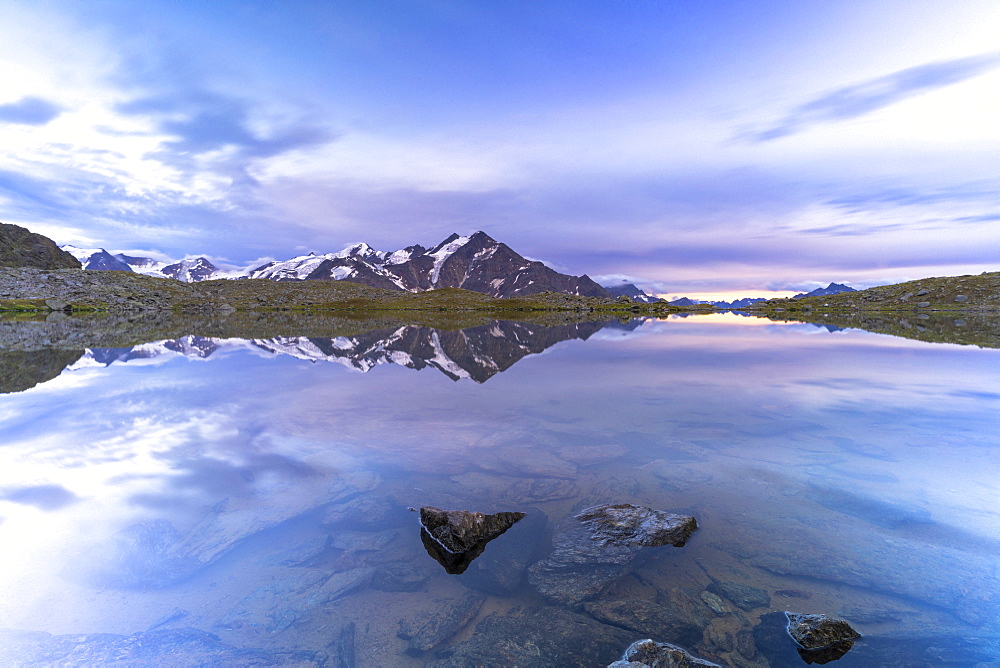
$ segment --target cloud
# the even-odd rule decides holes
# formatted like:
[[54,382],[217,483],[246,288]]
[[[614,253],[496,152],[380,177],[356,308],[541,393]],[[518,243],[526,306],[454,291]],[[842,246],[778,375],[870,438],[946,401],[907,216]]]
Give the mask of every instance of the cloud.
[[875,190],[868,189],[831,199],[826,202],[833,206],[853,212],[888,206],[923,206],[937,204],[980,204],[995,208],[996,194],[1000,189],[1000,180],[981,180],[942,186],[920,188],[905,186],[883,188]]
[[5,489],[0,491],[0,499],[20,504],[33,506],[44,511],[57,510],[65,506],[73,504],[79,500],[77,496],[62,486],[50,484]]
[[39,97],[27,96],[17,102],[0,105],[0,123],[20,124],[38,126],[47,124],[62,113],[62,108]]
[[1000,66],[1000,53],[990,53],[970,57],[927,64],[903,70],[858,84],[837,89],[792,109],[784,118],[767,127],[740,134],[738,138],[753,143],[765,142],[794,134],[814,125],[852,119],[868,114],[917,95],[955,84],[985,73]]
[[[196,88],[140,97],[118,105],[116,111],[124,115],[149,119],[160,133],[170,138],[161,142],[161,148],[148,156],[170,166],[189,173],[206,170],[225,174],[233,179],[234,185],[258,185],[248,172],[249,162],[255,158],[269,158],[297,149],[319,146],[335,140],[338,135],[326,128],[299,119],[274,123],[267,133],[252,129],[251,118],[255,109],[248,101]],[[217,154],[206,160],[197,160],[213,153]]]

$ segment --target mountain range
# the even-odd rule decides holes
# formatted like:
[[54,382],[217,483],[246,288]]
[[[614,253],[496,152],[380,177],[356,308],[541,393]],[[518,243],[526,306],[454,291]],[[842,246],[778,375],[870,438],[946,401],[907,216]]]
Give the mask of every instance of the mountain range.
[[319,255],[312,253],[281,261],[273,261],[247,271],[228,271],[220,269],[205,257],[169,262],[94,249],[65,246],[60,247],[81,261],[84,269],[128,271],[191,282],[222,278],[250,278],[280,281],[316,280],[344,280],[384,289],[414,292],[447,287],[460,288],[499,297],[525,296],[548,291],[585,296],[610,298],[608,291],[587,276],[573,276],[557,272],[541,262],[527,259],[480,230],[469,236],[451,235],[431,248],[415,245],[391,252],[378,251],[363,242],[337,252]]
[[826,296],[847,292],[855,292],[856,290],[846,285],[832,282],[825,288],[818,288],[806,293],[800,293],[793,296],[793,298],[797,299],[809,297]]

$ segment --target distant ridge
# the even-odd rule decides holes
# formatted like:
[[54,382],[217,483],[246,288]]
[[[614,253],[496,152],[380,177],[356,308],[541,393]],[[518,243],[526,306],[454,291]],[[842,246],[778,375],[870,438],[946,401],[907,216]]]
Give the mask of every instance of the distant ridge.
[[585,275],[575,276],[559,273],[541,262],[529,260],[480,230],[469,236],[451,235],[430,249],[415,244],[392,252],[378,251],[363,242],[334,253],[301,255],[287,260],[270,262],[245,272],[221,270],[204,257],[170,262],[159,261],[152,258],[110,253],[102,248],[88,249],[64,246],[63,250],[73,254],[86,269],[127,271],[191,282],[223,278],[252,278],[278,281],[343,280],[383,289],[413,292],[442,288],[460,288],[498,297],[527,296],[544,292],[555,292],[590,297],[611,298],[609,292]]
[[832,282],[825,288],[819,288],[807,293],[800,293],[793,296],[793,298],[797,299],[809,297],[826,296],[847,292],[855,292],[856,290],[846,285]]

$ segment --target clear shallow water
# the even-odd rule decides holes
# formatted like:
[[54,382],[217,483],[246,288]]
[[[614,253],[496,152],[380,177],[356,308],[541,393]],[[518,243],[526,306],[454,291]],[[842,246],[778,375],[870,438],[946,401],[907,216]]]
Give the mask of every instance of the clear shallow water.
[[[1000,464],[997,460],[1000,352],[724,315],[544,334],[506,325],[465,337],[408,331],[352,339],[184,340],[126,349],[90,351],[53,380],[0,397],[0,568],[1,662],[36,664],[76,655],[79,665],[111,663],[121,647],[144,644],[149,665],[196,662],[253,665],[606,665],[639,637],[674,642],[723,665],[794,665],[802,662],[767,613],[784,610],[841,615],[866,636],[837,665],[969,665],[1000,659],[1000,590],[995,556],[1000,545]],[[526,577],[526,566],[546,558],[560,519],[606,500],[695,515],[701,527],[684,548],[651,548],[589,600],[572,607],[546,600]],[[524,511],[528,516],[490,544],[465,574],[449,575],[422,547],[414,506],[489,512]]]

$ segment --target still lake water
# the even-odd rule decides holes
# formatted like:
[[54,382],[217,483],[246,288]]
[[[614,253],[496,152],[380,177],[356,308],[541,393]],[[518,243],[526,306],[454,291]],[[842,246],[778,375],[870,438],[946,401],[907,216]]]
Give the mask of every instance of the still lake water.
[[[552,329],[501,322],[466,334],[417,328],[333,339],[186,339],[71,354],[59,376],[0,398],[0,665],[55,665],[604,666],[640,637],[671,642],[725,666],[803,665],[775,612],[825,613],[845,618],[864,636],[836,666],[1000,666],[1000,531],[1000,351],[725,315]],[[629,503],[696,516],[700,528],[684,547],[648,548],[600,582],[587,600],[566,604],[541,596],[532,564],[546,559],[562,518],[602,502]],[[422,545],[416,507],[528,513],[460,574],[447,574]]]

